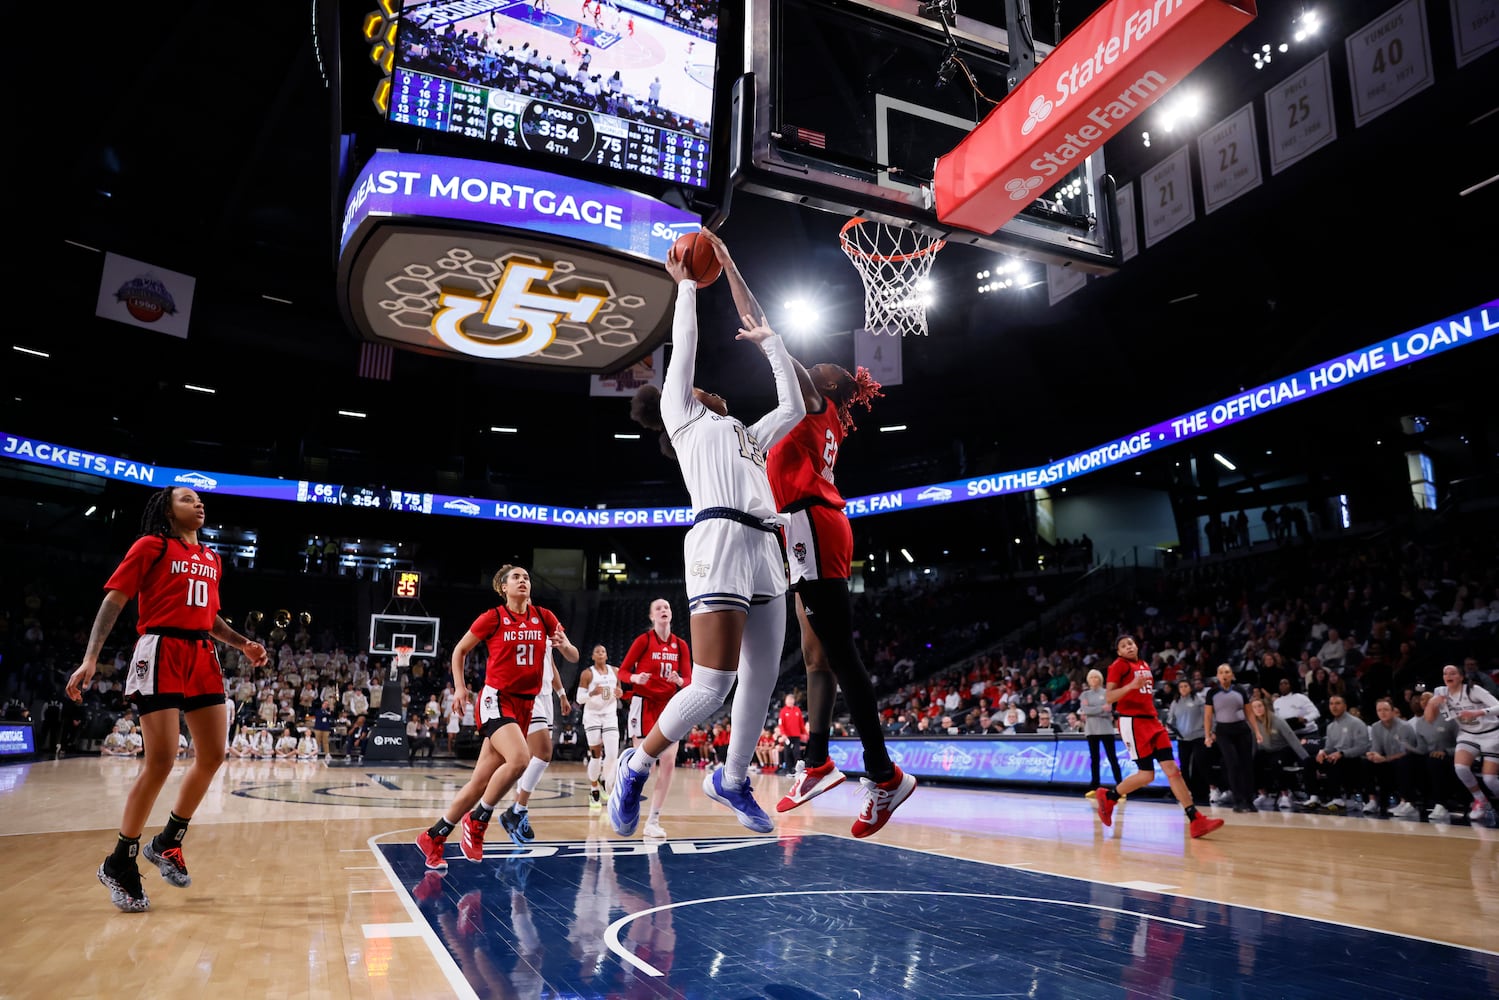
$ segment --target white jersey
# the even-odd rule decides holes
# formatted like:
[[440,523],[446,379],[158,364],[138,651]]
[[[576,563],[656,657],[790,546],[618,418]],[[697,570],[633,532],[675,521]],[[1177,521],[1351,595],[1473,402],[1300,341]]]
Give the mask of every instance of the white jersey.
[[765,469],[767,451],[805,416],[805,403],[794,375],[791,360],[779,335],[770,337],[761,346],[770,363],[777,391],[778,407],[748,427],[732,416],[723,417],[709,410],[693,394],[697,345],[696,286],[690,279],[679,283],[673,330],[673,351],[665,376],[661,404],[663,421],[677,455],[694,512],[716,507],[737,510],[765,522],[785,523],[785,516],[778,513]]
[[617,705],[619,693],[619,684],[618,675],[612,665],[606,664],[603,670],[592,666],[592,679],[588,689],[601,688],[600,692],[596,694],[584,691],[585,696],[583,713],[585,717],[601,718],[617,716]]
[[[1455,722],[1461,733],[1476,735],[1499,731],[1499,701],[1482,686],[1463,684],[1455,695],[1446,687],[1437,689],[1435,696],[1445,696],[1439,703],[1439,712],[1445,718]],[[1484,715],[1469,721],[1459,719],[1459,712],[1484,711]]]

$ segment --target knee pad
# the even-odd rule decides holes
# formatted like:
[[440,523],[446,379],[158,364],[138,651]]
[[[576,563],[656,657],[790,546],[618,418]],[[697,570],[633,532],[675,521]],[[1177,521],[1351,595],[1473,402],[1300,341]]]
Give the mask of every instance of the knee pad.
[[678,742],[697,724],[705,721],[721,708],[736,679],[736,673],[706,667],[694,663],[691,683],[673,696],[661,713],[657,726],[670,742]]

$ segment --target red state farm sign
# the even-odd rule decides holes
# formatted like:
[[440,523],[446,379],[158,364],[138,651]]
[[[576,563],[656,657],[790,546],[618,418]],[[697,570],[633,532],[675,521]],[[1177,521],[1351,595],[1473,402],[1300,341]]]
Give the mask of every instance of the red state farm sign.
[[940,222],[987,234],[997,230],[1115,135],[1256,16],[1254,0],[1115,0],[1095,12],[1027,75],[954,150],[937,160],[934,185],[936,213]]

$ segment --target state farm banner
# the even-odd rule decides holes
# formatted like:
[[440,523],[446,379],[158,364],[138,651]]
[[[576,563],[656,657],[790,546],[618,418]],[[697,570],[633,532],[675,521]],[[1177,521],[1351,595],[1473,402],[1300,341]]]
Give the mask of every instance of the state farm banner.
[[164,333],[185,339],[188,334],[195,283],[195,277],[112,253],[106,253],[96,308],[96,316]]
[[940,222],[987,234],[993,233],[1089,157],[1257,16],[1253,0],[1113,0],[1090,16],[1016,86],[954,150],[938,159],[934,178],[936,213]]

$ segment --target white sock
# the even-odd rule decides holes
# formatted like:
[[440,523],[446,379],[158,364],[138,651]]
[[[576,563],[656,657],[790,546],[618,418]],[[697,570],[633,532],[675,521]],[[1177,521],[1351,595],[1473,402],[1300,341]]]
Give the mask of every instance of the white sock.
[[591,784],[595,786],[598,784],[600,774],[602,767],[602,759],[590,756],[587,762],[587,775]]
[[641,748],[636,748],[634,754],[629,758],[628,766],[632,771],[642,774],[648,773],[650,769],[656,762],[656,758],[649,755]]
[[785,638],[786,616],[785,599],[783,595],[765,604],[751,607],[742,640],[738,675],[738,685],[731,710],[731,733],[724,769],[724,784],[738,784],[744,781],[769,709],[769,703],[779,676],[780,658]]

